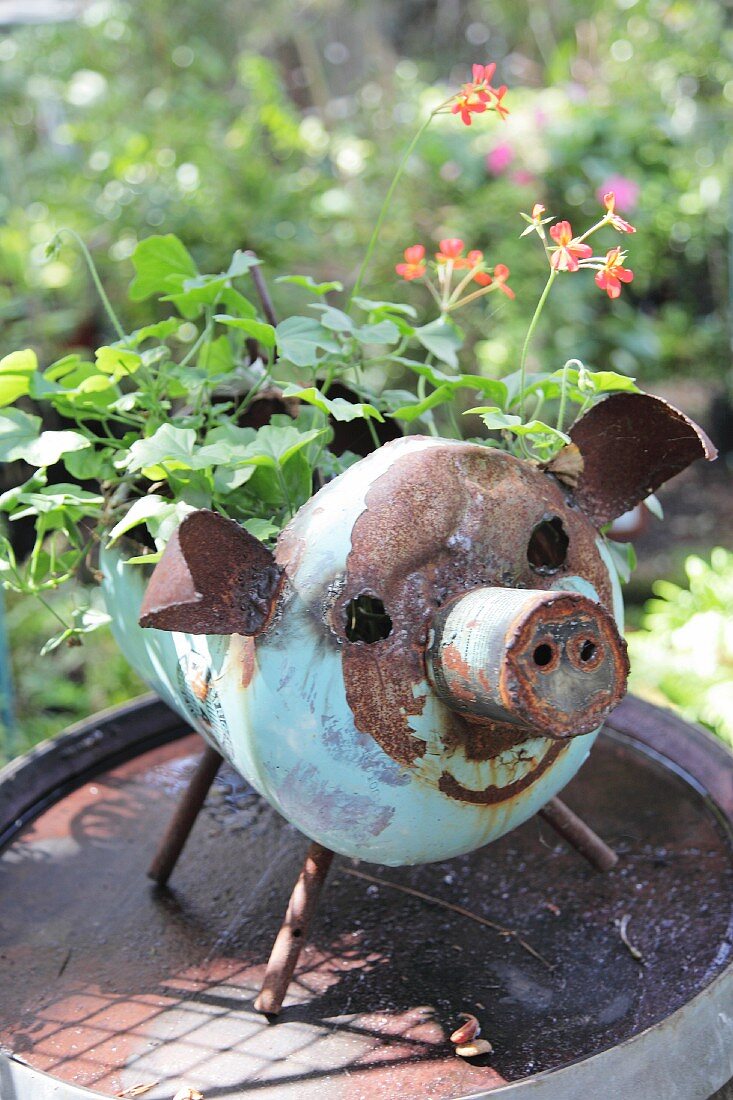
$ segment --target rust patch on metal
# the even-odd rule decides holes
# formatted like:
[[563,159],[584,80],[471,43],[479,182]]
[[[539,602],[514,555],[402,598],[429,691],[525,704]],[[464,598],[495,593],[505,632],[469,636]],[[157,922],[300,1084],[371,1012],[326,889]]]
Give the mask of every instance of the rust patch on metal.
[[262,631],[270,620],[284,574],[268,549],[236,523],[208,510],[200,510],[187,516],[171,539],[148,584],[140,615],[140,626],[198,634],[228,635],[232,634],[253,635]]
[[567,742],[556,741],[549,746],[535,766],[518,779],[504,786],[489,785],[482,790],[474,790],[463,785],[451,773],[443,771],[438,784],[440,792],[456,800],[478,805],[493,805],[515,798],[521,794],[549,769],[566,746]]
[[256,644],[253,638],[238,635],[234,635],[230,641],[229,659],[240,671],[240,683],[242,688],[246,689],[252,681],[256,665]]
[[697,459],[714,460],[717,450],[702,429],[693,421],[667,402],[648,394],[620,393],[610,396],[597,404],[578,420],[569,433],[582,454],[583,466],[574,491],[575,501],[599,527],[629,510]]
[[205,703],[209,694],[210,686],[210,673],[208,677],[199,667],[193,669],[189,669],[187,677],[188,684],[192,693],[201,703]]
[[512,723],[494,720],[477,718],[470,720],[454,713],[451,729],[454,740],[460,741],[467,761],[479,763],[496,757],[510,749],[518,748],[527,741],[535,737],[535,732]]
[[[413,687],[426,681],[425,646],[432,617],[444,603],[479,586],[550,589],[566,576],[577,575],[590,581],[607,607],[613,603],[607,570],[597,550],[595,529],[555,479],[505,453],[471,444],[448,444],[402,455],[373,484],[366,495],[366,506],[354,526],[344,585],[330,611],[330,624],[343,643],[342,656],[347,699],[358,729],[371,735],[394,760],[407,767],[425,753],[425,743],[415,736],[408,720],[422,711],[422,701],[414,698]],[[394,626],[390,636],[371,645],[345,641],[346,606],[363,591],[372,592],[382,600]],[[565,562],[551,577],[536,573],[527,560],[527,542],[534,528],[548,513],[561,518],[570,541]],[[527,731],[518,727],[510,732],[506,723],[494,723],[476,735],[474,726],[453,712],[442,732],[445,744],[458,737],[486,760],[503,748],[526,739]]]

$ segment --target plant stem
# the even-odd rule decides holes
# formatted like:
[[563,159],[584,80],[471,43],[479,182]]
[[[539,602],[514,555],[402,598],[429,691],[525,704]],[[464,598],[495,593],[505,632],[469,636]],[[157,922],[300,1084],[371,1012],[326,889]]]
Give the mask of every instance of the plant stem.
[[572,364],[577,364],[578,368],[582,368],[583,365],[579,359],[570,359],[564,364],[562,377],[560,405],[558,415],[556,426],[558,430],[563,430],[567,397],[567,375],[568,369]]
[[397,186],[406,165],[412,153],[431,122],[438,109],[436,109],[426,119],[415,134],[407,148],[395,172],[379,212],[378,217],[363,260],[358,272],[356,281],[349,299],[348,309],[359,293],[383,224]]
[[63,234],[69,235],[76,243],[86,263],[98,294],[108,316],[120,340],[126,342],[126,335],[105,291],[90,252],[82,237],[74,230],[64,227],[57,231],[54,237],[58,238]]
[[520,416],[524,422],[525,402],[526,362],[528,350],[535,330],[553,283],[558,273],[556,269],[552,268],[548,279],[529,326],[522,350],[520,364]]

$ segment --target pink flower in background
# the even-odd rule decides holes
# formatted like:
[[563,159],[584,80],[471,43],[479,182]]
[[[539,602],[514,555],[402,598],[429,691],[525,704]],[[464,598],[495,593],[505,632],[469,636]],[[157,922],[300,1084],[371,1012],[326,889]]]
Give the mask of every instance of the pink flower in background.
[[512,174],[511,178],[513,182],[522,187],[527,187],[536,183],[536,179],[532,172],[525,169],[520,169]]
[[493,175],[497,176],[503,174],[514,159],[515,155],[513,148],[507,143],[503,143],[494,147],[486,156],[486,166],[488,171]]
[[619,175],[614,175],[606,179],[601,183],[596,192],[599,202],[603,203],[607,193],[613,192],[618,206],[625,211],[631,211],[635,209],[638,200],[640,189],[639,185],[629,178]]

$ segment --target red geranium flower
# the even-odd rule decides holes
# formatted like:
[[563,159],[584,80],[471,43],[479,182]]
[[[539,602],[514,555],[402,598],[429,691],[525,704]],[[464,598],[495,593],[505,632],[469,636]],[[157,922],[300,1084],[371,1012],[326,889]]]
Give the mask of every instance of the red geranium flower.
[[506,117],[508,111],[503,105],[502,100],[507,90],[506,85],[494,90],[490,82],[497,66],[493,63],[486,66],[474,64],[472,70],[473,80],[463,85],[461,91],[455,96],[451,111],[455,114],[460,114],[462,121],[467,125],[471,125],[473,114],[483,113],[488,110],[496,110],[502,117]]
[[404,258],[406,262],[397,264],[395,269],[398,275],[408,281],[419,278],[425,274],[426,266],[424,262],[425,248],[420,244],[416,244],[405,249],[404,254]]
[[631,233],[636,233],[636,228],[615,213],[615,196],[614,192],[609,192],[604,195],[604,204],[608,213],[608,220],[612,226],[620,232]]
[[511,299],[515,299],[515,292],[505,283],[511,273],[509,269],[506,265],[498,264],[494,268],[494,280],[499,290]]
[[445,263],[452,260],[454,268],[463,268],[469,266],[473,266],[466,257],[461,256],[465,246],[463,240],[455,238],[449,239],[444,239],[439,242],[439,250],[436,254],[436,259],[438,263]]
[[598,271],[595,277],[595,281],[599,288],[606,291],[610,299],[617,299],[621,292],[621,283],[630,283],[633,279],[633,272],[623,267],[626,255],[620,248],[616,247],[607,252],[606,258],[602,269]]
[[552,238],[556,243],[556,247],[552,249],[551,264],[556,271],[577,271],[579,267],[578,260],[589,258],[592,254],[592,248],[573,237],[571,225],[568,221],[563,221],[551,226],[549,231]]
[[502,119],[506,118],[509,113],[508,109],[504,106],[502,101],[508,89],[508,86],[503,85],[494,90],[495,101],[492,108],[495,109]]

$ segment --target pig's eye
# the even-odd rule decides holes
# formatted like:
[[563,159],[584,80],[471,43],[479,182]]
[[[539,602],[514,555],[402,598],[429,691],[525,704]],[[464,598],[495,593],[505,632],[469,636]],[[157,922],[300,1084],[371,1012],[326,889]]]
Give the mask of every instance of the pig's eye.
[[392,632],[392,621],[382,600],[375,596],[367,593],[362,593],[347,604],[346,611],[346,624],[345,631],[347,639],[352,642],[361,642],[369,644],[385,639]]
[[546,516],[532,530],[527,549],[527,558],[531,567],[535,572],[545,575],[557,572],[565,564],[569,543],[569,539],[561,519],[556,516]]

